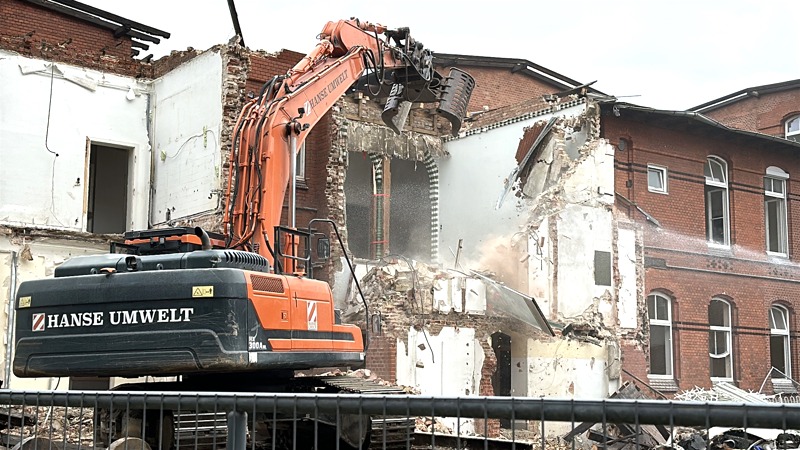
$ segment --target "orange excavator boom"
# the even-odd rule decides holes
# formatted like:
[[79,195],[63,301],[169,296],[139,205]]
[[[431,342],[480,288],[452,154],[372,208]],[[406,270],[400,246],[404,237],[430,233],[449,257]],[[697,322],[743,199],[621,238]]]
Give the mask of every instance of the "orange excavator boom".
[[[237,123],[226,195],[224,225],[229,237],[228,247],[245,249],[262,254],[274,265],[274,251],[269,235],[281,222],[281,214],[297,151],[313,128],[339,99],[351,89],[360,90],[375,98],[387,99],[382,116],[387,126],[399,133],[412,102],[439,103],[437,112],[450,121],[453,135],[459,131],[475,81],[465,72],[453,68],[446,79],[434,69],[431,52],[411,37],[407,28],[391,30],[381,25],[352,19],[327,23],[319,35],[320,40],[314,49],[285,74],[274,78],[244,107]],[[290,196],[290,227],[294,227],[293,196]]]

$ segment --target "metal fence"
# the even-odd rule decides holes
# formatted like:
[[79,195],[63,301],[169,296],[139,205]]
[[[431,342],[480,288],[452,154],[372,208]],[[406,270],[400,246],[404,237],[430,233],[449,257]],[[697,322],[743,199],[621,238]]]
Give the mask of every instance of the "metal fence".
[[632,450],[671,447],[687,450],[778,449],[800,448],[800,405],[672,402],[649,400],[608,400],[588,401],[502,397],[436,397],[409,395],[343,395],[143,392],[29,392],[0,390],[0,445],[10,448],[47,450],[113,449],[208,449],[227,448],[233,450],[277,449],[414,448],[479,448]]

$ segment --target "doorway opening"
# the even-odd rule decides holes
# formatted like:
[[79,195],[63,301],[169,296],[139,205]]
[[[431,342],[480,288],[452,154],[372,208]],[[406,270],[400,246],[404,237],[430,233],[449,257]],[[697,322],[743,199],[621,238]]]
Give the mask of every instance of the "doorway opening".
[[132,148],[118,147],[95,143],[91,143],[88,158],[89,162],[88,173],[87,217],[86,228],[87,232],[102,234],[126,232],[128,219],[129,171]]

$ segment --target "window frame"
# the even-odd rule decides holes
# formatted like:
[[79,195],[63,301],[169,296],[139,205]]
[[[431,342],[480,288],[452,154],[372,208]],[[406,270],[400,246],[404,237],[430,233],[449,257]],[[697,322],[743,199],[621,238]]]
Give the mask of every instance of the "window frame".
[[[788,231],[789,226],[787,205],[788,205],[787,181],[789,177],[788,173],[777,167],[771,166],[766,169],[766,174],[764,178],[764,209],[765,231],[765,249],[768,255],[777,256],[788,257],[789,242]],[[770,228],[770,214],[769,210],[770,204],[778,204],[777,213],[778,219],[777,230],[778,236],[771,237]],[[771,250],[772,239],[778,239],[778,251]],[[781,189],[777,190],[774,189],[776,182],[780,183]],[[770,188],[766,187],[769,181]]]
[[304,183],[306,179],[306,142],[304,141],[301,145],[296,155],[295,166],[296,170],[295,177],[296,181]]
[[[668,168],[666,167],[653,164],[647,164],[647,184],[649,192],[664,194],[668,194]],[[651,171],[659,172],[661,176],[662,185],[661,189],[651,186],[650,181],[650,175]]]
[[[730,234],[730,216],[728,178],[728,163],[723,159],[713,155],[709,155],[704,166],[705,187],[704,191],[705,195],[706,239],[709,246],[723,248],[730,248],[731,243]],[[715,219],[712,215],[712,195],[718,192],[722,195],[721,201],[723,226],[722,227],[722,242],[717,242],[714,238],[713,232],[714,228],[713,224]],[[719,170],[721,177],[717,177],[715,173],[715,168]],[[711,163],[716,164],[717,167],[713,167]]]
[[791,131],[789,130],[791,122],[797,121],[800,125],[800,114],[789,117],[784,123],[784,138],[788,140],[796,141],[800,142],[800,126],[797,131]]
[[[709,304],[709,374],[712,382],[732,382],[734,377],[733,370],[733,350],[732,345],[733,343],[732,334],[733,329],[732,324],[732,304],[723,298],[714,297]],[[727,351],[722,354],[712,354],[710,350],[711,344],[711,336],[717,333],[724,333],[726,341],[726,345]],[[725,315],[723,318],[723,325],[712,325],[711,307],[714,302],[719,302],[725,305]],[[726,360],[726,372],[730,375],[724,377],[714,376],[712,373],[713,365],[712,363],[714,359],[721,359]]]
[[[770,371],[771,378],[792,379],[791,368],[791,344],[789,322],[789,309],[779,304],[775,304],[770,307],[769,313],[770,339],[770,355],[772,358],[772,338],[778,336],[782,337],[784,347],[783,351],[784,357],[784,376],[774,376],[774,371]],[[785,328],[776,328],[774,311],[779,311],[782,317]]]
[[[674,359],[674,338],[672,324],[672,301],[670,297],[659,291],[654,291],[649,294],[647,298],[647,304],[649,324],[650,340],[650,359],[648,367],[648,378],[657,379],[674,379],[675,368]],[[652,345],[653,327],[665,328],[665,335],[669,337],[668,345],[665,345],[664,363],[666,368],[666,374],[659,374],[653,373],[653,356]],[[658,300],[663,301],[666,306],[667,318],[658,318]],[[653,300],[654,314],[655,318],[651,318],[651,297]]]

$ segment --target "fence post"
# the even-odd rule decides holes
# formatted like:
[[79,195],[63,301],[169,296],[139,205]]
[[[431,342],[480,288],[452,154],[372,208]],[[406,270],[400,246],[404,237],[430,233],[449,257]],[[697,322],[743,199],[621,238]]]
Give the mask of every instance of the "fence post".
[[239,411],[234,410],[227,414],[227,450],[246,450],[247,417],[247,412]]

